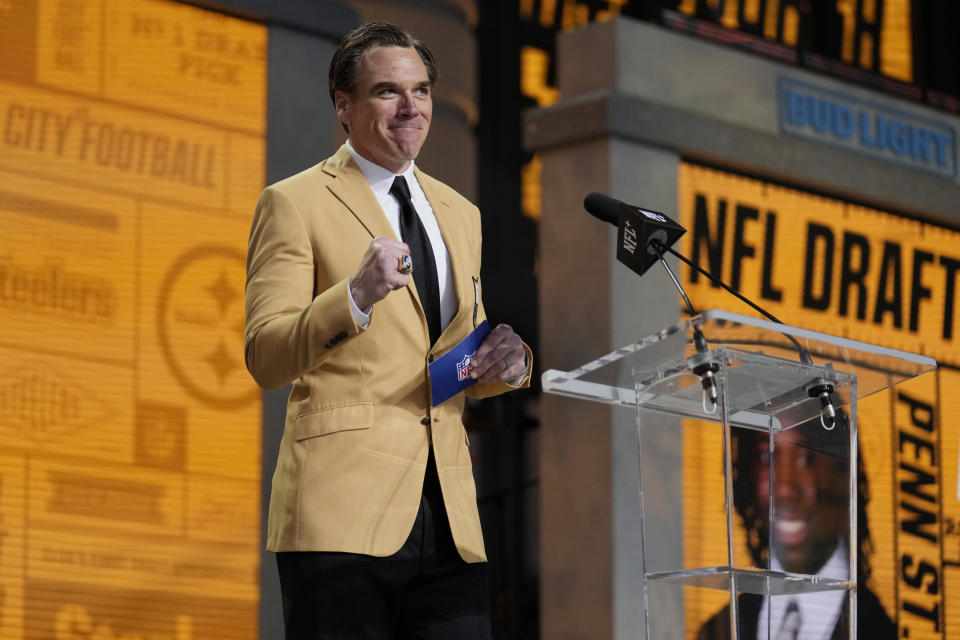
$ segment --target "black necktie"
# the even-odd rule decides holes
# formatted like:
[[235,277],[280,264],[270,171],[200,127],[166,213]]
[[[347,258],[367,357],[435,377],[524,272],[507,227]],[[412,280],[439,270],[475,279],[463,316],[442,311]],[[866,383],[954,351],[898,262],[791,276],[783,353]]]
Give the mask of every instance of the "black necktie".
[[401,238],[410,248],[413,270],[412,274],[428,324],[431,345],[435,343],[440,334],[441,327],[438,277],[434,253],[428,236],[413,205],[408,186],[403,176],[396,176],[389,192],[398,200],[400,212],[400,224]]
[[776,640],[797,640],[799,636],[799,631],[802,620],[799,610],[799,605],[795,599],[790,599],[786,612],[779,631],[776,636]]

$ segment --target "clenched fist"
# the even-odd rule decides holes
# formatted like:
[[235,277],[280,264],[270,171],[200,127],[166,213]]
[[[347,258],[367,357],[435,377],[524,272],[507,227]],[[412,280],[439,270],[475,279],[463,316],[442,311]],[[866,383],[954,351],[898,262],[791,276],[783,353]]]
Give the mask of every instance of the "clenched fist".
[[350,281],[350,288],[354,301],[361,310],[369,311],[373,304],[381,300],[392,291],[406,286],[410,280],[410,273],[400,273],[398,267],[401,256],[409,256],[410,251],[407,244],[390,238],[379,237],[372,240],[362,259],[360,266]]

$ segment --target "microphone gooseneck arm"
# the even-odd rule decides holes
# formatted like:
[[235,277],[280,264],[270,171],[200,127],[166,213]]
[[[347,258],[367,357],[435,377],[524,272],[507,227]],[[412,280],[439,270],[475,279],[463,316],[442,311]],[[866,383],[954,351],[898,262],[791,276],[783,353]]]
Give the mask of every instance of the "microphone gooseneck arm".
[[[654,221],[660,227],[652,233],[647,232],[641,241],[645,243],[646,253],[659,259],[682,297],[692,317],[697,313],[678,279],[663,257],[668,251],[678,259],[776,324],[785,324],[767,311],[759,306],[670,247],[685,230],[661,213],[638,208],[599,193],[590,193],[584,199],[584,208],[594,217],[618,227],[625,236],[623,216],[639,217],[641,227]],[[711,413],[707,406],[707,398],[711,403],[711,407],[715,409],[718,395],[714,374],[719,373],[719,364],[704,355],[709,351],[706,339],[699,326],[694,328],[693,336],[697,354],[692,361],[696,363],[692,371],[700,377],[705,394],[704,410]],[[827,430],[835,427],[837,413],[832,401],[834,386],[831,380],[820,377],[807,387],[809,398],[818,398],[821,405],[821,422]],[[811,354],[793,335],[781,332],[794,346],[803,365],[814,365]],[[634,259],[628,261],[620,257],[618,248],[618,259],[639,274],[643,274],[652,263],[646,258],[638,264]],[[628,240],[624,237],[619,239],[630,254],[634,254],[638,240],[635,228],[629,228],[631,235]]]
[[[662,262],[684,299],[692,314],[693,308],[689,301],[678,280],[663,258],[664,252],[669,252],[683,262],[772,321],[778,324],[785,324],[780,320],[691,261],[678,252],[666,246],[657,239],[653,239],[649,242],[658,253]],[[807,389],[808,397],[819,399],[821,407],[820,417],[822,426],[827,430],[832,430],[836,425],[836,410],[832,400],[832,394],[835,388],[829,380],[821,379]],[[803,364],[812,365],[813,361],[809,351],[805,348],[790,334],[782,333],[795,347]],[[700,372],[705,391],[709,391],[707,384],[707,379],[712,377],[709,372]],[[702,336],[702,332],[698,336],[695,332],[695,339]]]
[[[663,252],[658,250],[658,254],[660,262],[661,263],[683,299],[691,316],[697,315],[697,313],[689,299],[686,293],[672,269],[663,257]],[[663,247],[662,243],[654,241],[658,247]]]
[[[704,393],[704,411],[709,414],[713,413],[717,405],[719,394],[715,376],[720,371],[720,365],[715,361],[706,359],[692,367],[692,372],[699,377]],[[672,269],[663,257],[663,251],[658,250],[657,255],[661,263],[683,299],[691,316],[698,315],[685,291]],[[693,330],[694,344],[698,355],[706,353],[708,349],[707,341],[700,327],[696,325]],[[658,241],[652,241],[651,245],[656,244],[655,249],[664,246]]]
[[[711,281],[744,302],[770,320],[778,324],[784,324],[782,321],[729,286],[670,247],[667,247],[655,239],[650,242],[660,252],[668,252],[692,268],[706,277]],[[792,336],[788,334],[783,334],[796,348],[799,354],[801,361],[805,364],[813,364],[809,351],[805,348]]]

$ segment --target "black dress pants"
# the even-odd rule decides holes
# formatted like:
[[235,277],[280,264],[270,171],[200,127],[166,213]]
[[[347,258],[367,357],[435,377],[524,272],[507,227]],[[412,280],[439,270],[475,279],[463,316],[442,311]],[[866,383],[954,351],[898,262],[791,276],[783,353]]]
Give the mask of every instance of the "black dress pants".
[[279,552],[277,556],[284,615],[286,640],[490,640],[489,599],[486,563],[465,563],[455,548],[442,498],[432,450],[428,462],[419,510],[409,538],[397,553],[386,557],[334,552]]

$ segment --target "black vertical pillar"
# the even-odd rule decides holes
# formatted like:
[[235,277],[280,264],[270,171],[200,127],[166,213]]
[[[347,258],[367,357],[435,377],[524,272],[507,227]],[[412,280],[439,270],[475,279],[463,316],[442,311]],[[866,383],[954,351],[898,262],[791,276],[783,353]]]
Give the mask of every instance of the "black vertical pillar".
[[912,41],[914,56],[914,82],[928,89],[960,98],[960,43],[955,34],[957,24],[960,24],[960,3],[935,0],[913,0],[911,15],[912,23]]
[[[477,132],[479,151],[479,201],[483,222],[483,269],[484,303],[491,323],[508,322],[537,354],[537,287],[534,271],[536,244],[536,222],[522,213],[522,166],[531,157],[522,150],[522,111],[533,103],[521,95],[520,75],[521,71],[520,49],[524,41],[518,1],[478,2],[479,88],[480,115]],[[495,638],[537,638],[538,611],[537,568],[530,504],[535,504],[536,469],[527,453],[527,443],[534,423],[526,418],[524,408],[532,392],[515,392],[486,401],[472,412],[488,424],[482,432],[483,454],[478,461],[478,495],[488,548]]]
[[521,168],[526,159],[521,146],[521,113],[526,104],[520,92],[520,37],[519,3],[515,0],[499,2],[481,2],[478,29],[479,46],[480,118],[478,122],[480,206],[482,212],[484,238],[483,257],[484,302],[491,321],[509,322],[536,352],[536,284],[533,273],[537,225],[521,212]]

